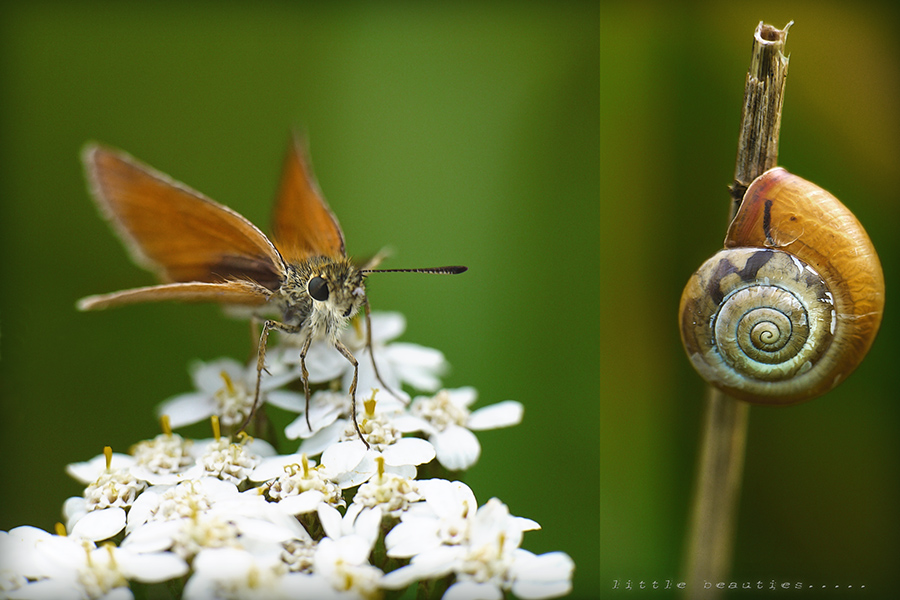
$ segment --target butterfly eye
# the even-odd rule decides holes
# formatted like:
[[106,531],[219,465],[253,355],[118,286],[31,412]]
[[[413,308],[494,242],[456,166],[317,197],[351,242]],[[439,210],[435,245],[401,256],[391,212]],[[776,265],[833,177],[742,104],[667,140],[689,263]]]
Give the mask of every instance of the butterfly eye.
[[309,281],[308,286],[308,294],[314,299],[318,301],[323,301],[327,300],[329,293],[328,284],[324,278],[316,276]]

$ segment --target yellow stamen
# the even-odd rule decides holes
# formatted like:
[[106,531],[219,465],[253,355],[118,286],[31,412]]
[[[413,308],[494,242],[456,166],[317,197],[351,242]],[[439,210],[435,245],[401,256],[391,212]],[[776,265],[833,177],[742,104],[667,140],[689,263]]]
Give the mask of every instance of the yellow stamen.
[[309,478],[309,463],[307,455],[305,453],[301,455],[301,459],[303,471],[303,478]]
[[172,436],[172,430],[171,428],[169,416],[164,414],[165,415],[161,415],[160,420],[161,428],[164,434],[168,436]]
[[111,467],[112,455],[112,450],[111,446],[104,446],[103,452],[105,457],[106,466],[106,470],[109,471]]
[[384,476],[385,471],[384,470],[385,461],[382,455],[377,455],[375,459],[377,467],[377,476],[380,481]]
[[118,569],[118,567],[115,558],[114,551],[116,547],[112,542],[106,542],[101,546],[106,549],[109,555],[110,566],[114,569]]
[[364,401],[364,407],[366,416],[370,417],[374,417],[374,411],[376,403],[375,397],[377,392],[380,390],[374,388],[370,399]]
[[209,418],[211,419],[211,423],[214,439],[218,442],[221,436],[221,432],[219,418],[217,415],[213,415]]
[[224,381],[227,392],[230,396],[234,396],[236,392],[235,391],[234,383],[227,372],[223,370],[220,373],[220,375]]
[[55,534],[61,537],[65,537],[67,534],[66,529],[64,524],[60,522],[57,522],[54,527]]

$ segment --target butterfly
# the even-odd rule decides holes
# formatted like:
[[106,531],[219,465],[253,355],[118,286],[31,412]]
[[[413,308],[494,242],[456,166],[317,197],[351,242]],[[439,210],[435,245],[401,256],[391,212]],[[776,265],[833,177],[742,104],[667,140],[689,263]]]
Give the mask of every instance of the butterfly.
[[[138,265],[154,272],[162,284],[85,297],[76,304],[80,310],[94,310],[154,301],[210,302],[242,309],[263,322],[257,352],[257,373],[254,403],[241,429],[247,426],[258,405],[267,344],[270,331],[299,335],[301,377],[306,398],[306,418],[309,425],[310,388],[305,358],[313,340],[326,340],[354,367],[349,391],[353,422],[360,439],[368,446],[357,423],[355,398],[359,362],[338,337],[342,329],[364,306],[367,319],[369,310],[365,288],[366,275],[373,272],[407,272],[458,274],[467,270],[463,265],[418,269],[374,269],[380,257],[359,268],[346,254],[343,230],[321,193],[310,167],[303,139],[293,136],[288,149],[274,211],[271,239],[240,214],[118,150],[94,143],[86,145],[82,157],[93,198]],[[371,333],[367,326],[367,345],[371,348]]]

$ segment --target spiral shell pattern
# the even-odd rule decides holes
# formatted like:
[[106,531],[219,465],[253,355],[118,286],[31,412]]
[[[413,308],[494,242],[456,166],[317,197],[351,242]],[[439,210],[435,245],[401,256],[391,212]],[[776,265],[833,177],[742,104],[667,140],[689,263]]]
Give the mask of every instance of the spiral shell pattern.
[[762,175],[750,185],[726,237],[725,248],[706,261],[689,280],[681,299],[681,331],[684,347],[694,367],[706,381],[735,397],[761,404],[793,404],[814,398],[834,388],[856,368],[872,344],[880,324],[884,302],[884,281],[880,263],[868,236],[855,216],[829,192],[778,167]]
[[682,300],[682,328],[691,361],[704,378],[738,397],[754,400],[764,396],[792,397],[802,393],[827,365],[820,362],[833,341],[837,318],[833,298],[821,276],[809,266],[786,252],[769,249],[741,248],[721,251],[704,263],[689,283]]

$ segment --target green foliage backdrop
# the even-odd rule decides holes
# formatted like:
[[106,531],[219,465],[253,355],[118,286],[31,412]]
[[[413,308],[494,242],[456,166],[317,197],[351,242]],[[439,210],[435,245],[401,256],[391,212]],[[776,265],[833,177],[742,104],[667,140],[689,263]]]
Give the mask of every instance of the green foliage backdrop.
[[3,283],[0,310],[3,485],[0,529],[28,523],[51,530],[64,499],[79,490],[62,472],[66,463],[96,456],[106,444],[119,451],[157,432],[153,405],[191,387],[187,367],[192,360],[249,355],[247,324],[224,318],[214,306],[141,306],[94,314],[76,313],[73,303],[86,295],[152,283],[152,277],[133,265],[88,198],[77,153],[88,139],[112,144],[242,213],[265,229],[290,128],[306,130],[319,182],[343,225],[351,255],[365,256],[389,245],[395,252],[386,267],[468,264],[470,272],[455,278],[391,275],[369,279],[373,308],[405,312],[409,325],[404,339],[442,349],[453,366],[448,386],[475,385],[482,405],[511,398],[525,403],[525,421],[515,429],[483,433],[483,460],[466,476],[482,503],[497,495],[517,514],[537,519],[545,530],[527,535],[525,546],[536,552],[564,549],[577,561],[576,597],[590,597],[598,585],[597,300],[599,160],[599,6],[593,2],[469,3],[110,3],[41,1],[4,6],[0,29],[0,226]]

